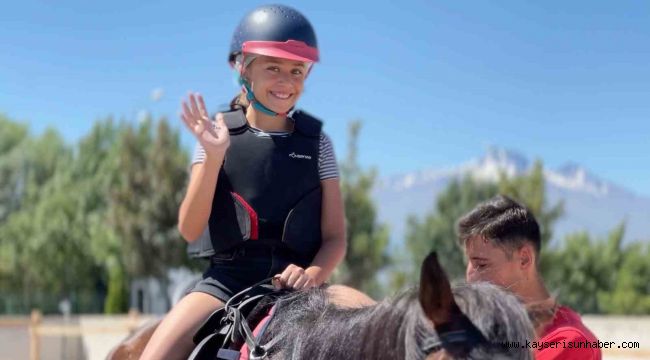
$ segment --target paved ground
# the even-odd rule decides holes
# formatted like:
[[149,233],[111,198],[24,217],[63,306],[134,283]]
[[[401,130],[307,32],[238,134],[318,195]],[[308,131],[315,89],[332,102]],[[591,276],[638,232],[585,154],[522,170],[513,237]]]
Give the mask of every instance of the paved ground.
[[[592,331],[600,341],[607,342],[616,342],[614,349],[602,349],[603,353],[605,359],[622,360],[650,359],[650,316],[583,316],[583,321]],[[624,342],[639,342],[640,349],[629,349],[617,348]]]
[[[39,360],[103,360],[112,348],[129,334],[129,330],[134,328],[153,318],[149,316],[142,316],[135,318],[124,315],[118,316],[86,315],[72,318],[66,321],[62,316],[46,316],[43,320],[42,334],[39,338]],[[30,334],[28,325],[29,317],[0,317],[0,360],[16,360],[29,359],[30,349]]]
[[[30,334],[28,326],[28,318],[8,318],[0,317],[0,360],[16,360],[29,359],[30,339]],[[86,359],[81,339],[81,336],[44,336],[40,338],[40,359],[45,360],[78,359]],[[45,317],[42,324],[47,327],[54,327],[59,328],[63,326],[69,327],[78,324],[78,320],[75,319],[65,320],[61,317]]]
[[123,340],[129,333],[128,328],[133,329],[155,318],[153,317],[139,317],[136,321],[125,316],[121,317],[107,317],[99,315],[100,316],[85,316],[81,318],[80,325],[84,333],[83,340],[84,349],[86,350],[86,359],[91,360],[104,360],[112,348]]

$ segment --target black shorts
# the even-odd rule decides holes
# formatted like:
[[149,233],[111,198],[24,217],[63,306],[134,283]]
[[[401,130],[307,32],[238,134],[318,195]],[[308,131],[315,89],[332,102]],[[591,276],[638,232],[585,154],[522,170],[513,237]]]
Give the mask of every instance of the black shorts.
[[243,246],[235,250],[213,255],[210,261],[210,265],[201,278],[189,292],[201,292],[209,294],[224,302],[228,301],[233,295],[258,282],[282,272],[292,263],[284,251],[272,246]]

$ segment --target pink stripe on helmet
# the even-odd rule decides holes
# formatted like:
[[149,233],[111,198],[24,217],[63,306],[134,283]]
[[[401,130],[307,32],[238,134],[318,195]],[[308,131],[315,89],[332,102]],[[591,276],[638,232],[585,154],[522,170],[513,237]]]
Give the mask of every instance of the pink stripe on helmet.
[[308,46],[305,42],[293,40],[289,40],[285,42],[265,41],[247,41],[242,44],[242,53],[250,53],[274,57],[305,62],[317,62],[319,59],[319,54],[318,49]]

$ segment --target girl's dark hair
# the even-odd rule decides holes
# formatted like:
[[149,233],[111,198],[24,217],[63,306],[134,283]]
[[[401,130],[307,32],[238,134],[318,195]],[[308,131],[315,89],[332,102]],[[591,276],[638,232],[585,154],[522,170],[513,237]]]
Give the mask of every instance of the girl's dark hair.
[[249,102],[244,93],[239,93],[231,100],[230,105],[230,110],[232,111],[240,109],[241,109],[245,114],[249,105]]

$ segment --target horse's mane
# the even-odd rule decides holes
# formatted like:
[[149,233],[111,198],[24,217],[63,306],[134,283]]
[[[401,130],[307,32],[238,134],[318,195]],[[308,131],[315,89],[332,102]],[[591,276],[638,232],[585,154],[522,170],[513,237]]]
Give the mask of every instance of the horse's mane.
[[[276,314],[265,335],[269,339],[276,337],[280,338],[276,346],[280,349],[272,354],[271,359],[358,359],[361,350],[364,358],[381,359],[395,359],[404,356],[406,343],[418,338],[412,332],[416,329],[425,328],[424,324],[418,324],[421,312],[418,306],[409,306],[418,300],[414,291],[405,292],[392,299],[383,301],[375,305],[359,308],[344,308],[330,303],[327,291],[321,288],[292,294],[278,302]],[[375,346],[378,341],[383,342],[382,346]],[[414,343],[413,349],[420,348]],[[385,336],[388,332],[393,336]]]
[[[426,318],[418,301],[418,289],[411,289],[371,306],[360,308],[343,308],[331,303],[325,288],[294,293],[280,300],[277,304],[276,314],[265,334],[263,342],[279,336],[278,342],[271,351],[270,359],[311,359],[315,360],[338,359],[423,359],[427,356],[421,351],[424,342],[437,337],[431,322]],[[524,309],[515,297],[487,284],[456,285],[453,290],[459,304],[480,330],[492,341],[524,341],[535,337]],[[486,352],[481,348],[469,354],[469,358],[497,358],[503,354]],[[533,359],[529,352],[522,350],[507,350],[508,358]],[[488,314],[476,313],[482,309]]]

